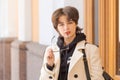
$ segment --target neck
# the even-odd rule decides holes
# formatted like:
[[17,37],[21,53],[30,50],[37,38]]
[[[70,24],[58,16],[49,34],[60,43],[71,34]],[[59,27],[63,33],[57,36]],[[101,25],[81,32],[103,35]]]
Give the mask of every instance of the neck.
[[73,41],[76,36],[77,35],[73,35],[73,36],[66,38],[64,38],[64,45],[68,45],[69,44]]

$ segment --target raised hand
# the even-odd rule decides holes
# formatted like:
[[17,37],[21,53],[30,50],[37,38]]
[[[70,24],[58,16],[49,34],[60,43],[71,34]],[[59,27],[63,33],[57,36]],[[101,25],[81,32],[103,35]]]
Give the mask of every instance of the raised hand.
[[54,60],[55,60],[53,52],[53,50],[51,48],[47,50],[47,55],[46,53],[47,59],[47,63],[49,66],[53,66],[54,64]]

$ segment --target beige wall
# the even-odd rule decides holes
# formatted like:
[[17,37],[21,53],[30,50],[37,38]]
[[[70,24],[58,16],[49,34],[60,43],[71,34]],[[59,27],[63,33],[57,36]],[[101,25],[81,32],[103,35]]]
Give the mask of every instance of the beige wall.
[[10,37],[17,37],[18,35],[18,0],[8,0],[8,26],[9,30],[8,28],[8,33]]
[[[19,32],[18,27],[19,23],[18,25],[18,0],[8,0],[8,25],[9,27],[8,31],[9,29],[8,33],[9,31],[9,36],[16,37],[18,37]],[[39,35],[38,37],[39,33],[38,30],[39,32],[39,27],[38,29],[39,25],[39,20],[38,22],[39,18],[38,15],[39,15],[38,11],[39,5],[37,4],[39,4],[38,0],[32,0],[31,4],[32,2],[31,6],[32,4],[31,8],[32,12],[31,10],[32,16],[32,35],[31,33],[32,37],[32,41],[37,42],[39,41]]]
[[39,20],[38,22],[39,18],[38,14],[39,15],[38,13],[38,9],[39,5],[37,4],[39,4],[38,0],[32,0],[32,40],[36,42],[40,41],[39,40],[39,31],[38,33],[39,29],[38,26],[39,28],[39,22],[38,24]]

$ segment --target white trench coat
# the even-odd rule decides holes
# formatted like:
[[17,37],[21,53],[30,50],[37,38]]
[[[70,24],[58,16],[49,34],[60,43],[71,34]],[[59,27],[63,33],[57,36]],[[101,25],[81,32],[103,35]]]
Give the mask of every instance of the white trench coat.
[[[71,59],[69,67],[68,76],[67,75],[68,79],[69,80],[87,80],[86,77],[84,65],[83,58],[83,54],[81,50],[81,49],[85,49],[85,52],[87,57],[89,69],[90,74],[91,78],[91,80],[104,80],[103,76],[102,75],[103,72],[101,62],[99,51],[97,46],[96,48],[96,46],[91,44],[86,44],[85,46],[85,41],[82,41],[77,44]],[[55,66],[53,70],[53,71],[48,70],[46,66],[46,54],[45,52],[43,64],[41,70],[41,74],[39,80],[58,80],[59,71],[60,65],[60,55],[58,46],[55,46],[51,48],[55,51],[57,52],[54,52],[55,60]]]

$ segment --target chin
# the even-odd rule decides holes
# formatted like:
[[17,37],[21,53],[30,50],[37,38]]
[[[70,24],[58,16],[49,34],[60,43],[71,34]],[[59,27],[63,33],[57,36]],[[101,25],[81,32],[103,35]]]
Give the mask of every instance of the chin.
[[72,37],[70,35],[68,36],[69,35],[65,36],[66,39]]

